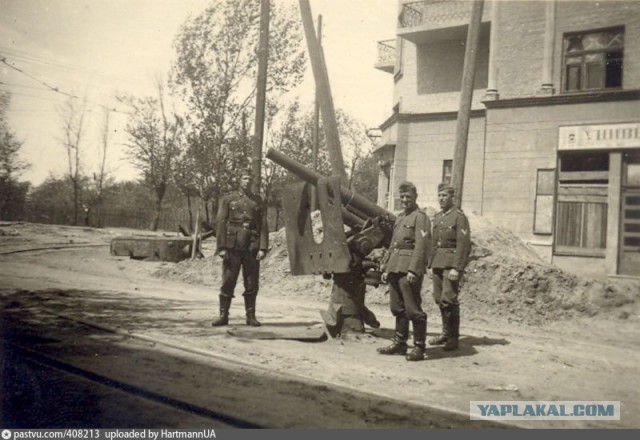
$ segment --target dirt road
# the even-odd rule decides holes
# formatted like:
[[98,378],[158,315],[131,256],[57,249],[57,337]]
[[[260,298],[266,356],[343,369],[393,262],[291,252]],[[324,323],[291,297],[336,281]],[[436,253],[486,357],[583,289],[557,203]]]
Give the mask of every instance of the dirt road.
[[[392,335],[392,318],[383,305],[370,304],[382,323],[381,329],[341,339],[318,342],[272,339],[272,334],[288,332],[313,336],[322,331],[319,313],[327,303],[307,296],[280,294],[287,284],[263,285],[259,298],[259,317],[265,325],[253,333],[246,331],[240,297],[232,306],[230,328],[213,328],[209,325],[217,304],[217,293],[211,288],[159,279],[153,275],[160,269],[173,270],[173,263],[137,261],[109,255],[107,246],[6,253],[50,244],[105,245],[118,231],[25,226],[12,227],[17,233],[0,236],[2,283],[1,301],[4,319],[17,317],[37,329],[65,328],[60,321],[86,323],[114,331],[113,335],[139,335],[164,353],[184,347],[200,360],[194,364],[210,364],[214,356],[229,371],[258,368],[264,377],[282,374],[294,379],[284,395],[289,396],[301,384],[313,384],[312,392],[306,390],[297,397],[329,408],[321,416],[303,411],[298,399],[287,402],[290,418],[281,420],[277,427],[332,427],[327,421],[356,407],[350,420],[337,426],[460,426],[467,420],[470,400],[621,400],[621,420],[615,422],[533,421],[519,424],[527,427],[640,428],[640,406],[638,370],[640,363],[640,316],[631,315],[619,320],[608,315],[568,320],[541,326],[508,323],[508,317],[485,320],[477,316],[466,320],[463,307],[461,349],[452,354],[430,346],[427,362],[408,363],[399,357],[378,356],[374,348],[387,344]],[[171,369],[175,377],[158,377],[151,374],[152,367],[176,356],[142,356],[134,362],[151,370],[139,369],[140,381],[180,394],[201,395],[204,407],[213,394],[220,402],[229,401],[241,389],[261,402],[282,396],[282,389],[231,378],[218,388],[199,385],[207,374],[185,367]],[[401,403],[393,411],[380,413],[385,404],[372,405],[370,400],[358,407],[324,400],[323,383],[372,397],[410,403],[403,412]],[[104,358],[75,353],[89,367],[108,371],[122,368],[118,355]],[[260,414],[260,407],[230,406],[233,417]],[[441,324],[430,309],[429,333],[435,335]],[[60,356],[63,348],[51,346],[51,355]],[[73,347],[73,332],[67,335],[67,347]],[[105,346],[114,351],[119,344],[111,340]],[[104,337],[93,333],[85,338],[100,340]],[[378,424],[366,425],[379,413]]]

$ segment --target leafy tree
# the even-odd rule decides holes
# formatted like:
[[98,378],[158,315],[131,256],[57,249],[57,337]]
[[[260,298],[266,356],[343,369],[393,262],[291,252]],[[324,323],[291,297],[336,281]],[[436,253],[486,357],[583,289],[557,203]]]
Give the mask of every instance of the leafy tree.
[[[256,87],[260,11],[259,4],[253,0],[216,0],[199,15],[184,24],[175,41],[177,56],[172,72],[172,87],[184,100],[189,109],[189,144],[188,153],[193,158],[191,164],[196,185],[206,204],[211,198],[212,210],[216,211],[219,198],[232,187],[232,175],[229,171],[248,165],[251,137],[247,135],[251,129],[246,116],[254,111]],[[295,9],[271,4],[270,37],[267,94],[267,107],[270,114],[274,114],[278,107],[275,103],[280,95],[290,90],[301,82],[305,63],[300,22]]]
[[[313,129],[314,121],[312,111],[302,109],[299,102],[295,101],[288,106],[271,125],[267,139],[267,147],[272,148],[278,151],[310,168],[313,166]],[[280,166],[271,161],[265,161],[264,168],[263,188],[266,195],[267,205],[275,211],[275,218],[273,222],[275,229],[279,227],[282,204],[282,193],[284,186],[300,180]],[[323,145],[322,131],[320,129],[320,142],[318,158],[318,173],[329,176],[330,166],[327,149]]]
[[23,171],[27,169],[29,165],[21,159],[19,155],[22,143],[16,139],[15,134],[10,130],[6,116],[10,100],[10,93],[0,92],[0,218],[9,220],[19,218],[22,216],[26,199],[26,195],[30,185],[27,183],[20,183],[17,179]]
[[[371,153],[373,148],[373,143],[367,135],[365,125],[343,111],[336,111],[339,134],[343,151],[347,152],[349,168],[349,186],[360,194],[375,202],[377,194],[377,179],[378,175],[377,164]],[[271,126],[268,138],[268,146],[299,162],[312,169],[313,157],[313,115],[312,111],[302,109],[299,102],[293,102]],[[266,161],[264,166],[265,176],[263,183],[269,206],[276,211],[275,220],[279,223],[282,193],[284,185],[300,180],[272,161]],[[331,168],[323,132],[319,129],[318,166],[317,172],[326,176],[330,175]]]
[[28,218],[33,221],[56,224],[69,224],[73,223],[76,214],[73,195],[73,184],[67,177],[61,178],[50,176],[41,184],[33,189],[29,195],[27,204]]
[[351,188],[361,195],[365,197],[373,203],[377,203],[377,196],[379,169],[378,160],[370,150],[368,153],[360,157],[354,164],[352,173],[350,177],[351,183]]
[[128,148],[130,156],[134,164],[142,173],[144,181],[154,191],[155,199],[155,215],[151,225],[152,230],[157,230],[161,215],[164,197],[173,175],[173,163],[179,156],[182,147],[184,132],[184,123],[182,118],[173,111],[169,113],[165,107],[165,101],[164,90],[161,82],[158,78],[156,82],[158,97],[150,97],[138,98],[131,96],[123,96],[118,99],[129,107],[131,115],[125,129],[129,136]]
[[349,177],[348,184],[350,188],[354,188],[355,180],[359,163],[367,157],[375,145],[367,135],[367,129],[365,125],[342,110],[336,111],[337,123],[340,136],[342,149],[347,157],[345,161],[348,165],[348,171],[347,173]]

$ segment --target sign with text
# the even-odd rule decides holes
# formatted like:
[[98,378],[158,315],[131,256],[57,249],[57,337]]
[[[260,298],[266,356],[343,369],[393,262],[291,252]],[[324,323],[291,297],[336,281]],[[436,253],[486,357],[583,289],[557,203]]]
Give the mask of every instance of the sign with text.
[[633,148],[640,148],[640,123],[626,123],[620,124],[583,125],[579,126],[560,127],[558,148],[559,150],[610,149]]

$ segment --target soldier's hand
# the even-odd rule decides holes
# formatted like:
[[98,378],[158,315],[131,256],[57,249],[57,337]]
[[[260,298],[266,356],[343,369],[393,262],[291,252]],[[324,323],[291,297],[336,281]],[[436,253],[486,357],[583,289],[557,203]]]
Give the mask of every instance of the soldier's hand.
[[418,278],[416,274],[412,272],[408,272],[407,275],[407,280],[410,284],[414,284],[417,280]]
[[429,279],[432,279],[433,277],[433,270],[431,268],[427,268],[426,272]]
[[256,260],[259,261],[265,258],[266,254],[266,252],[262,250],[259,250],[256,257]]
[[381,275],[381,282],[383,283],[387,283],[388,274],[385,272],[384,271]]
[[223,250],[219,251],[218,255],[221,259],[226,260],[228,256],[227,252],[224,248]]
[[452,281],[458,281],[460,276],[460,274],[458,270],[451,268],[448,274],[448,279]]

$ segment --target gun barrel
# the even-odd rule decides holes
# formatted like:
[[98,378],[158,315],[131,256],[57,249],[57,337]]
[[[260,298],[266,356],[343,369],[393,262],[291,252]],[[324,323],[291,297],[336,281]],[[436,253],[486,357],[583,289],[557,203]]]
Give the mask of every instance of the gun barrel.
[[[364,197],[341,185],[340,190],[342,203],[346,206],[352,206],[365,215],[372,218],[383,216],[387,216],[390,220],[395,221],[396,217],[391,213],[371,202]],[[304,181],[311,184],[316,185],[319,180],[324,177],[319,173],[306,167],[302,164],[273,149],[269,149],[266,154],[266,157],[295,175],[299,177]]]

